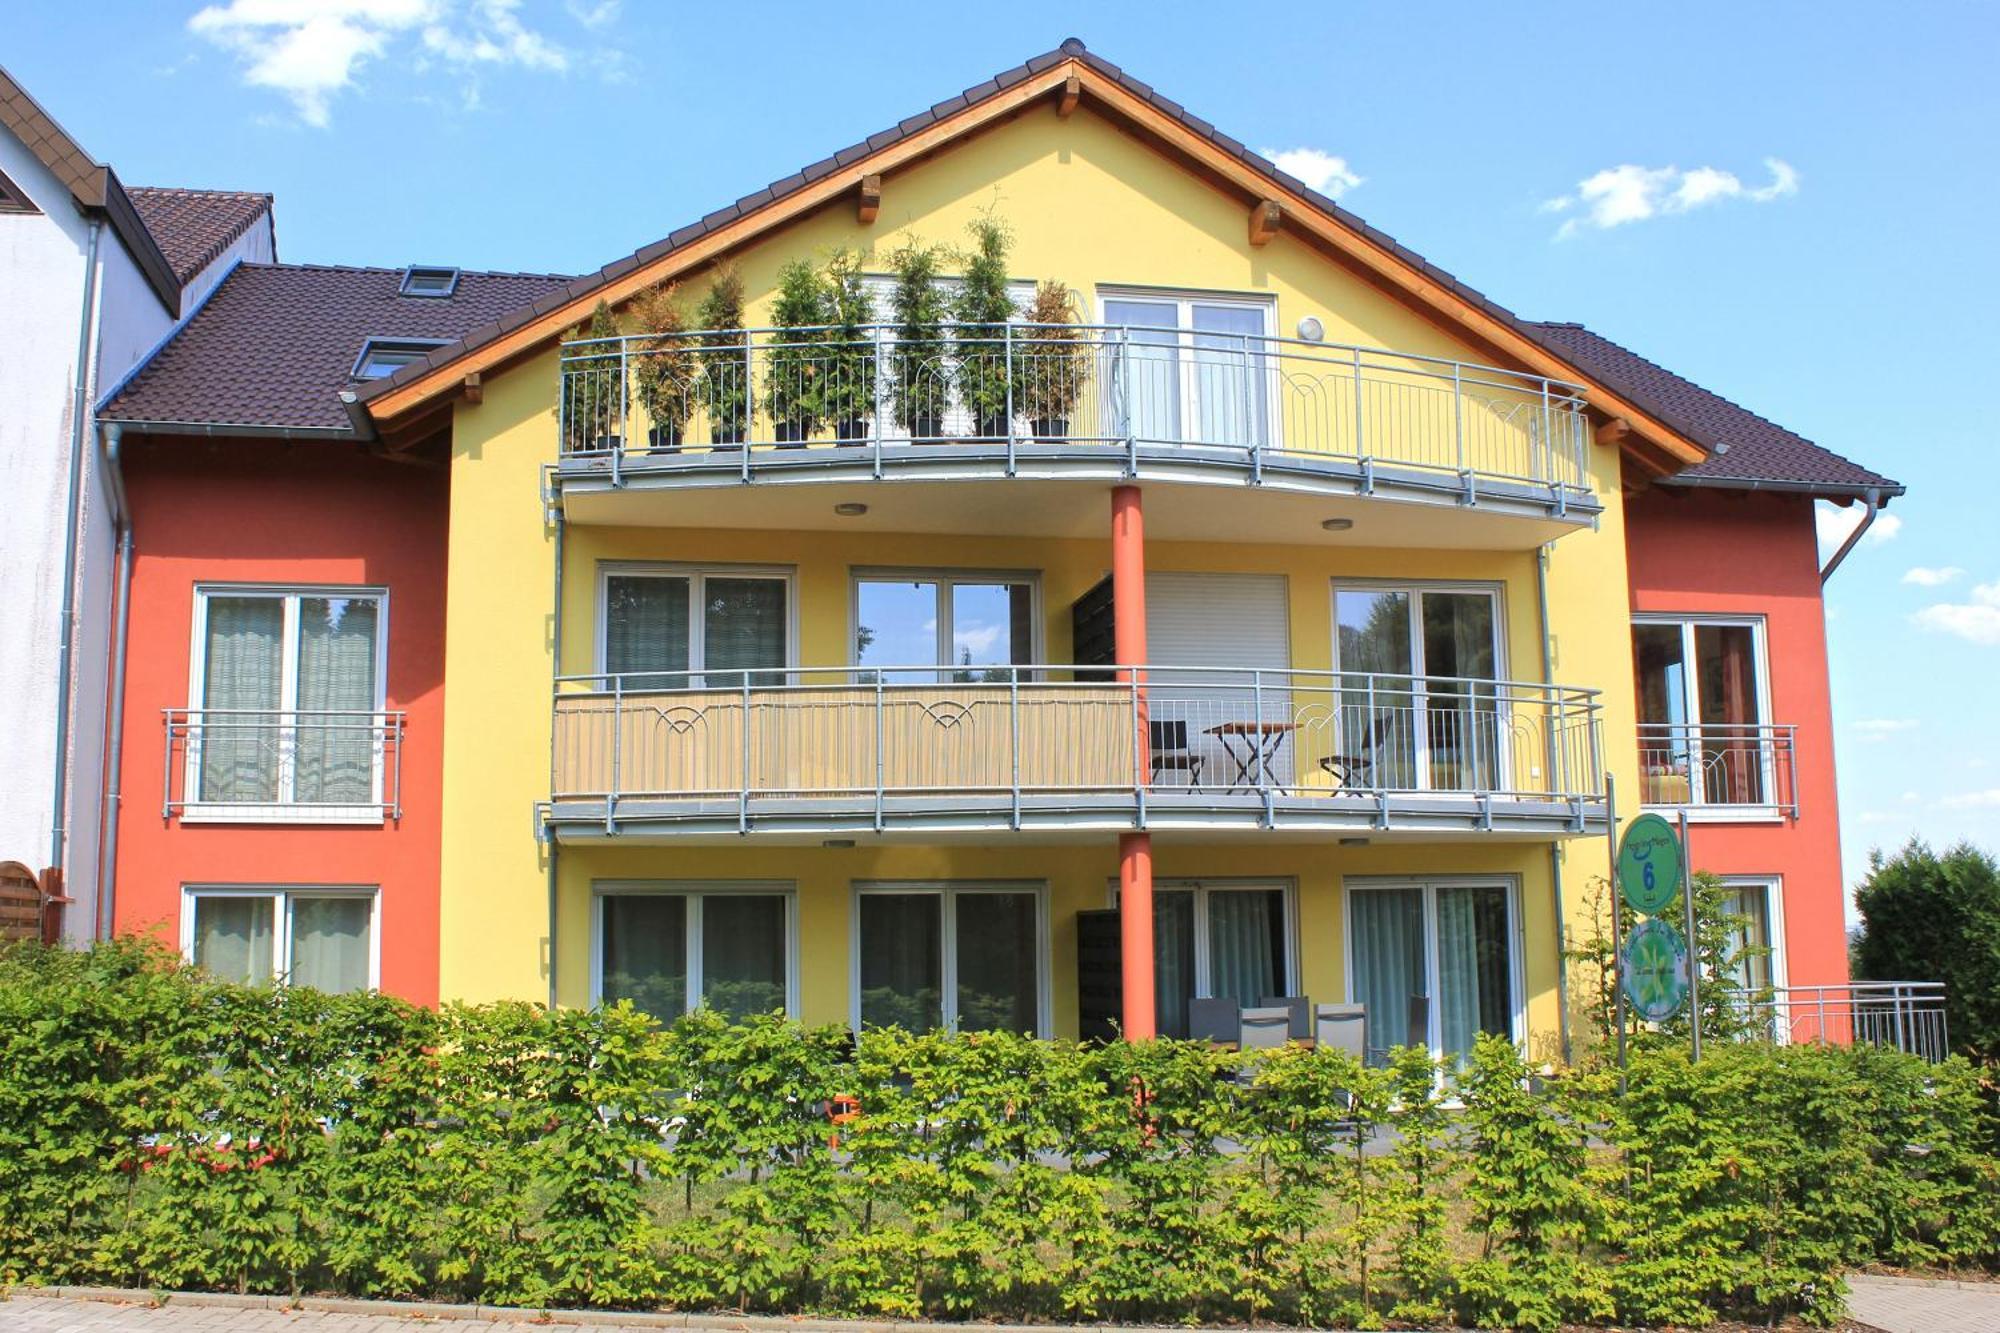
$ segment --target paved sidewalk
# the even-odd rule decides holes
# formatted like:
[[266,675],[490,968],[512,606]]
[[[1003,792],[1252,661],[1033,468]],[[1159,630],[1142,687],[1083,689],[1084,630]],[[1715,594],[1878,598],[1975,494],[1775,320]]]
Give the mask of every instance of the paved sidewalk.
[[1891,1333],[1996,1333],[2000,1328],[2000,1283],[1970,1283],[1855,1275],[1850,1277],[1849,1317]]

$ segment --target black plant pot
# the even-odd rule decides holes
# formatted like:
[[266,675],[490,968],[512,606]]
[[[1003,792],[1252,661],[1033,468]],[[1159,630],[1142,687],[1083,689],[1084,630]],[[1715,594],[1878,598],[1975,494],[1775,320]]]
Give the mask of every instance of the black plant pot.
[[836,440],[844,445],[853,446],[861,444],[867,436],[867,418],[858,416],[839,418],[835,424]]
[[982,414],[977,420],[975,434],[982,439],[1003,440],[1010,436],[1010,420],[1004,412]]
[[780,448],[803,448],[810,431],[806,423],[795,421],[780,421],[774,424],[774,437]]
[[1040,441],[1054,443],[1067,439],[1069,431],[1069,420],[1065,415],[1064,416],[1038,417],[1031,422],[1034,437]]
[[941,416],[937,414],[917,415],[911,422],[912,439],[919,443],[931,444],[944,443],[941,427]]
[[648,452],[654,454],[678,452],[683,444],[684,422],[668,422],[651,426],[648,439]]
[[739,417],[734,418],[719,418],[712,422],[710,428],[710,443],[712,448],[731,448],[741,444],[743,437],[743,420]]

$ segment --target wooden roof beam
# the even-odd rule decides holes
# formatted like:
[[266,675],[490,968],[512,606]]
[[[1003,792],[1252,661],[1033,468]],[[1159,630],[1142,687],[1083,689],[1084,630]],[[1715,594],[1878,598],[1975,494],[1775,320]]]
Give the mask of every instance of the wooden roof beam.
[[883,183],[881,174],[869,174],[861,177],[857,187],[856,204],[856,218],[859,225],[872,225],[879,215],[882,199]]
[[1282,229],[1285,214],[1279,202],[1271,199],[1263,199],[1254,204],[1249,215],[1248,241],[1254,247],[1263,247]]
[[1081,80],[1073,73],[1063,82],[1057,105],[1057,113],[1059,117],[1065,119],[1069,118],[1079,104],[1081,92]]

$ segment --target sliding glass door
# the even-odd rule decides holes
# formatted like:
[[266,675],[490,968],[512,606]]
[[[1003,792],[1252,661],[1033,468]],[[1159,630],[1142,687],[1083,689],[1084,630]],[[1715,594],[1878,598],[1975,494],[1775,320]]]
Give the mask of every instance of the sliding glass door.
[[1284,886],[1273,884],[1212,884],[1163,882],[1154,893],[1154,930],[1156,1022],[1162,1036],[1187,1037],[1190,1001],[1195,998],[1230,998],[1247,1007],[1260,1005],[1265,999],[1294,993],[1289,894]]
[[1488,1034],[1519,1040],[1523,1013],[1514,889],[1507,881],[1444,880],[1348,883],[1349,997],[1366,1006],[1372,1062],[1385,1064],[1388,1051],[1399,1045],[1420,1044],[1442,1057],[1464,1060],[1479,1035]]
[[1635,680],[1639,702],[1641,763],[1647,803],[1752,806],[1770,803],[1775,787],[1775,754],[1766,727],[1761,623],[1649,618],[1633,626]]
[[1143,442],[1200,444],[1249,449],[1269,444],[1272,362],[1266,342],[1270,312],[1267,304],[1195,296],[1137,294],[1104,297],[1104,321],[1114,329],[1106,338],[1126,343],[1122,364],[1113,348],[1111,372],[1104,380],[1114,399],[1105,419],[1123,423],[1129,417],[1131,433]]
[[1498,688],[1499,622],[1497,593],[1483,589],[1352,585],[1335,587],[1336,668],[1340,674],[1339,767],[1359,786],[1404,790],[1487,791],[1505,787],[1508,772]]

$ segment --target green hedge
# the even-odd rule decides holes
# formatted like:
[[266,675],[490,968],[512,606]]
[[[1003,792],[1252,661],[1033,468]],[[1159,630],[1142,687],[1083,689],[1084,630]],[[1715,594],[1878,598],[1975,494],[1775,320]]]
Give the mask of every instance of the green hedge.
[[[1550,1328],[1563,1321],[1704,1322],[1718,1316],[1835,1318],[1847,1265],[1993,1263],[2000,1233],[2000,1163],[1974,1071],[1866,1051],[1725,1045],[1697,1066],[1669,1047],[1638,1050],[1623,1101],[1605,1070],[1537,1077],[1505,1042],[1485,1041],[1444,1100],[1426,1055],[1403,1050],[1389,1070],[1365,1070],[1333,1051],[1242,1057],[1183,1042],[1093,1048],[1010,1037],[843,1033],[768,1020],[732,1027],[702,1015],[661,1030],[627,1007],[587,1013],[509,1004],[424,1010],[382,997],[221,986],[129,940],[78,952],[25,949],[0,957],[0,1280],[428,1297],[508,1304],[707,1308],[910,1316],[1378,1324],[1386,1319]],[[860,1117],[831,1127],[827,1102],[858,1097]]]

